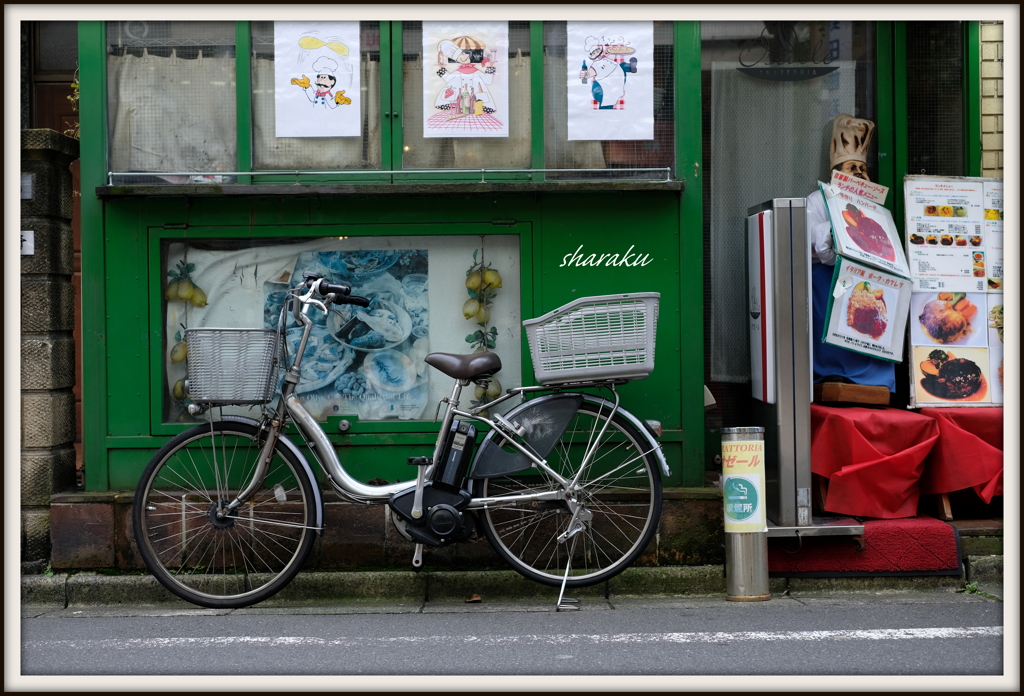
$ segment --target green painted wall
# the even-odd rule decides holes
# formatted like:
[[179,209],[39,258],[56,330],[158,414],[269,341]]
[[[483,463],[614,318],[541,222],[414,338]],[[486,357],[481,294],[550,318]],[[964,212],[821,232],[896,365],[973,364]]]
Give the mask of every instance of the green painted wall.
[[[661,420],[666,431],[662,441],[674,475],[665,484],[698,486],[703,484],[701,200],[698,172],[687,165],[679,176],[692,190],[565,192],[548,192],[405,195],[399,186],[384,195],[301,195],[283,197],[235,196],[131,195],[100,200],[95,191],[106,184],[106,44],[104,22],[79,23],[82,145],[83,339],[86,489],[93,491],[133,489],[143,468],[157,448],[188,425],[161,422],[162,348],[160,239],[338,235],[338,225],[349,225],[354,234],[394,234],[402,226],[451,231],[455,224],[466,233],[520,234],[522,257],[522,316],[536,316],[581,296],[652,290],[662,293],[655,371],[651,379],[622,387],[623,405],[641,418]],[[435,425],[426,421],[359,423],[345,436],[331,435],[358,478],[409,478],[405,457],[430,452],[436,433]],[[250,172],[249,27],[245,21],[237,23],[238,172]],[[699,23],[679,21],[676,25],[676,93],[700,94]],[[700,162],[700,100],[677,100],[676,154],[680,161]],[[632,245],[634,257],[648,255],[646,266],[584,267],[564,263],[566,254],[625,254]],[[542,39],[541,22],[530,28],[533,52],[532,113],[539,124],[543,113]],[[401,63],[401,22],[381,23],[381,74]],[[384,168],[396,167],[402,141],[396,118],[383,123]],[[391,111],[402,93],[400,73],[381,94],[382,110]],[[535,167],[543,166],[544,131],[536,128],[531,148]],[[525,336],[523,374],[532,379]],[[515,228],[491,225],[493,220],[517,220]],[[439,173],[423,179],[455,180],[462,177]],[[265,178],[240,177],[240,184],[270,182]],[[337,432],[337,424],[328,420],[327,432]],[[525,177],[539,182],[541,173]]]
[[[683,415],[684,387],[702,384],[702,362],[683,358],[701,347],[700,324],[684,329],[681,321],[680,212],[679,192],[612,192],[511,195],[378,196],[346,195],[339,200],[322,197],[119,198],[105,202],[104,293],[108,301],[102,320],[106,349],[103,399],[90,392],[87,403],[104,411],[107,437],[103,439],[104,477],[87,460],[87,487],[92,490],[131,489],[156,448],[187,425],[161,422],[163,350],[161,239],[243,238],[421,234],[519,234],[522,254],[522,314],[527,317],[541,314],[581,296],[652,290],[662,293],[655,372],[651,378],[622,387],[623,405],[642,419],[661,420],[666,431],[663,440],[673,474],[669,485],[700,485],[703,473],[702,459],[684,457],[684,448],[701,437],[703,422],[687,422]],[[437,432],[433,422],[358,422],[348,434],[331,436],[355,474],[364,480],[380,477],[391,481],[410,477],[405,457],[430,452]],[[579,266],[571,259],[595,261],[605,254],[604,266]],[[532,378],[532,369],[526,356],[522,372]],[[699,284],[699,265],[688,284]],[[336,423],[327,422],[327,431],[337,433]],[[637,265],[607,265],[616,261]]]

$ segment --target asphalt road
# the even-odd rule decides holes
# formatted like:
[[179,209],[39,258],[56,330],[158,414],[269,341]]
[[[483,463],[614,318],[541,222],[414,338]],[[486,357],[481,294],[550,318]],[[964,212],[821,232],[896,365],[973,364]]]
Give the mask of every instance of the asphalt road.
[[367,604],[265,608],[223,612],[182,607],[50,610],[34,616],[24,612],[21,624],[21,674],[26,675],[443,675],[725,675],[1001,675],[1003,671],[1003,604],[983,596],[948,593],[903,593],[831,597],[777,597],[768,602],[744,603],[712,599],[656,599],[584,600],[581,612],[555,612],[547,602]]

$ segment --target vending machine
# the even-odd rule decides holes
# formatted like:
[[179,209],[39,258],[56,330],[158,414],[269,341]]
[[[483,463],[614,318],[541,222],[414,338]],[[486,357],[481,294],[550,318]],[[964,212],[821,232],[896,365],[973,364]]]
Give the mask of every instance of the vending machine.
[[810,245],[806,220],[806,198],[777,198],[750,208],[747,213],[748,287],[752,396],[754,400],[753,424],[765,428],[765,494],[769,536],[858,535],[863,533],[863,525],[851,518],[834,516],[813,508],[812,497],[810,405],[813,399],[813,390]]

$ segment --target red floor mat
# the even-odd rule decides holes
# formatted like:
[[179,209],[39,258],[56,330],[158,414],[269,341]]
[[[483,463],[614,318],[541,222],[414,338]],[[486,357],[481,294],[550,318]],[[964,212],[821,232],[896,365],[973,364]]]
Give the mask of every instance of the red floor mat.
[[869,520],[864,522],[863,549],[855,537],[804,537],[801,541],[790,537],[769,538],[769,573],[777,576],[810,575],[820,576],[909,574],[916,575],[955,575],[961,571],[958,532],[953,526],[936,519],[924,517],[892,520]]

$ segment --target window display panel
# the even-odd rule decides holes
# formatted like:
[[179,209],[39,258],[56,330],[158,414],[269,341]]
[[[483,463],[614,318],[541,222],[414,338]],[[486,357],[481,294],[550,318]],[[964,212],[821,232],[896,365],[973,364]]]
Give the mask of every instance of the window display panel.
[[253,57],[252,68],[253,168],[258,171],[279,169],[317,171],[352,169],[377,169],[381,168],[380,67],[380,23],[375,21],[353,22],[278,22],[260,21],[251,23]]
[[[518,385],[521,375],[519,238],[515,235],[474,236],[429,235],[268,240],[166,240],[162,247],[164,327],[164,422],[191,421],[186,409],[190,402],[184,382],[188,374],[187,328],[277,329],[286,293],[311,272],[353,286],[352,294],[370,298],[369,308],[337,304],[335,312],[309,311],[315,324],[303,355],[301,379],[295,393],[314,417],[322,421],[331,416],[354,415],[365,421],[430,419],[430,407],[451,392],[452,381],[422,362],[429,352],[467,354],[487,349],[500,355],[503,367],[496,378]],[[302,334],[301,325],[288,313],[285,318],[284,349],[292,362]],[[225,407],[225,412],[257,414],[260,407]],[[481,403],[471,389],[462,406]],[[518,403],[514,398],[502,405],[502,411]]]
[[157,176],[115,176],[114,184],[141,183],[231,183],[216,172],[236,172],[235,24],[231,22],[177,21],[113,21],[107,23],[107,117],[110,171],[117,173],[144,172]]
[[[774,198],[805,198],[817,189],[817,181],[830,181],[828,152],[833,120],[842,113],[878,121],[875,82],[875,31],[873,22],[823,21],[737,21],[733,22],[702,22],[703,142],[703,177],[706,298],[705,311],[706,379],[722,397],[715,415],[730,423],[745,414],[750,368],[746,344],[735,337],[747,333],[748,305],[744,284],[734,280],[743,276],[746,263],[742,232],[748,208]],[[871,170],[877,159],[877,144],[873,141],[866,156]]]
[[407,169],[497,169],[530,168],[531,158],[530,38],[529,22],[403,22],[403,110],[401,119],[403,143],[402,166]]

